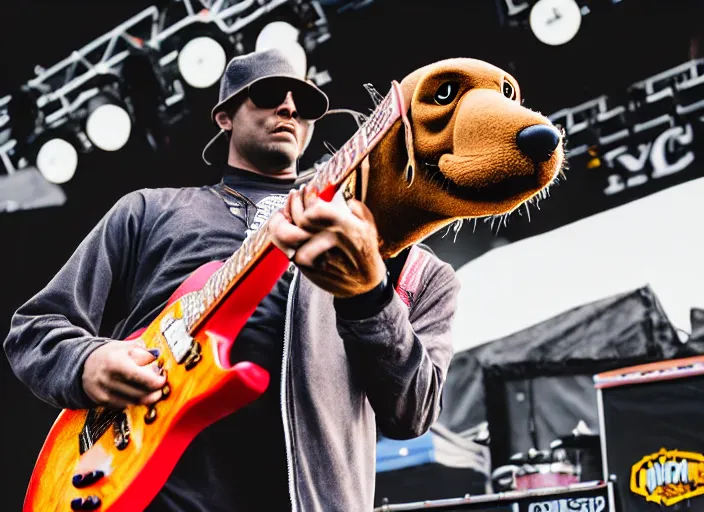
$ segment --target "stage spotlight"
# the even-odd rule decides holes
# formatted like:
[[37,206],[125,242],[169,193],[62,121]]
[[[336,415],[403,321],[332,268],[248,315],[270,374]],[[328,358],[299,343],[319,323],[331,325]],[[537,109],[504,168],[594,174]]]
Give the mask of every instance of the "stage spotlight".
[[307,76],[307,58],[306,53],[302,46],[298,43],[299,30],[288,23],[281,21],[276,21],[268,24],[262,29],[257,38],[255,45],[255,51],[263,51],[276,48],[282,51],[300,75]]
[[580,8],[576,1],[572,0],[538,0],[531,9],[529,19],[530,26],[537,39],[545,44],[556,46],[564,44],[573,39],[580,29],[582,16]]
[[88,106],[88,115],[86,121],[86,133],[91,142],[97,147],[105,151],[115,151],[120,149],[126,144],[130,137],[132,121],[127,111],[105,96],[99,95],[90,100]]
[[67,182],[74,176],[78,162],[78,154],[76,148],[69,142],[61,138],[52,138],[43,143],[39,149],[36,156],[36,166],[46,180],[52,183],[59,184]]
[[208,88],[218,82],[226,66],[227,60],[226,53],[221,44],[211,37],[201,36],[193,39],[186,43],[180,51],[178,57],[178,68],[183,78],[187,84],[195,88]]

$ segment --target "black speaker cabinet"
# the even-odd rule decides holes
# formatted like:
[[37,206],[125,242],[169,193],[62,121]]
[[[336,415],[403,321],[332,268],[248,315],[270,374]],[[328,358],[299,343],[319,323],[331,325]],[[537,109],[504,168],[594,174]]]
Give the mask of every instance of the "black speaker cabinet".
[[604,471],[604,480],[614,483],[616,504],[618,512],[649,512],[704,511],[704,357],[695,357],[632,367],[596,375],[594,379],[597,392]]

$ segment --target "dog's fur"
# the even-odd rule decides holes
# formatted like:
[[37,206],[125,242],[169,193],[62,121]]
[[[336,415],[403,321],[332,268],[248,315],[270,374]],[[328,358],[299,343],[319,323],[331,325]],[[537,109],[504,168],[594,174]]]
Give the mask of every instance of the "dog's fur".
[[[523,128],[539,124],[553,125],[546,117],[523,106],[518,82],[503,70],[480,60],[459,58],[440,61],[416,70],[404,78],[400,84],[407,106],[413,140],[413,180],[409,186],[407,167],[409,160],[403,122],[399,119],[370,154],[368,167],[363,171],[360,196],[373,213],[379,231],[382,256],[387,258],[458,220],[505,214],[514,210],[549,186],[561,170],[564,162],[563,137],[548,160],[537,164],[520,151],[515,138]],[[456,84],[458,90],[454,101],[444,106],[435,102],[434,95],[447,81]],[[509,83],[515,94],[511,99],[504,95],[504,81]]]

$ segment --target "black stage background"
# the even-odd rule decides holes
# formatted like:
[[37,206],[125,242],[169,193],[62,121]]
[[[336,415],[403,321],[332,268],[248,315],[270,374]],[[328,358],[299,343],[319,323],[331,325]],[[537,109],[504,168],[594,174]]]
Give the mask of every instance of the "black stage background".
[[[400,80],[408,72],[433,60],[464,55],[482,59],[507,69],[519,80],[527,105],[546,114],[589,100],[601,94],[620,93],[632,83],[701,55],[700,50],[692,50],[691,37],[701,32],[704,6],[700,0],[626,0],[616,5],[595,1],[593,5],[604,5],[585,18],[577,38],[562,47],[546,47],[528,31],[500,27],[495,0],[449,1],[378,0],[366,8],[330,18],[331,40],[319,48],[319,66],[330,71],[332,82],[323,88],[330,94],[333,107],[347,107],[366,111],[372,106],[362,84],[371,83],[385,94],[392,79]],[[0,214],[0,267],[4,273],[0,307],[0,340],[5,338],[12,312],[53,276],[84,236],[118,198],[129,191],[144,187],[197,185],[218,179],[200,159],[201,148],[214,133],[207,117],[217,95],[215,87],[202,94],[188,96],[190,115],[172,128],[170,149],[163,154],[153,154],[142,137],[134,137],[127,147],[113,154],[95,153],[80,156],[77,175],[63,187],[69,199],[63,207]],[[0,98],[32,77],[34,65],[50,66],[151,4],[133,1],[88,2],[52,0],[27,0],[2,7]],[[2,510],[19,511],[36,455],[57,411],[38,401],[12,374],[5,358],[0,357],[1,444]],[[604,204],[586,192],[589,176],[574,169],[574,182],[584,185],[568,194],[568,184],[553,189],[553,200],[544,201],[542,211],[533,211],[530,225],[524,217],[514,217],[497,237],[481,221],[475,231],[465,227],[453,243],[453,235],[432,237],[430,245],[456,268],[496,245],[539,233],[614,204]],[[321,141],[325,139],[337,146],[354,130],[350,121],[333,118],[320,124],[305,164],[310,165],[324,152]],[[694,176],[682,174],[663,180],[661,188]]]

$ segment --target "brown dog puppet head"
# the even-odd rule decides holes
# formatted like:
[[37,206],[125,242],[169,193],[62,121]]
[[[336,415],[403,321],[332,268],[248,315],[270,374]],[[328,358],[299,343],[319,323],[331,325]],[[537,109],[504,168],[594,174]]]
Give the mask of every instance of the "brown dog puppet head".
[[402,120],[397,121],[369,155],[369,166],[364,170],[358,194],[371,209],[378,226],[383,257],[390,257],[457,220],[507,214],[539,194],[550,185],[562,169],[564,158],[563,135],[546,117],[523,106],[518,82],[503,70],[480,60],[458,58],[440,61],[421,68],[406,76],[400,84],[406,104],[410,131],[407,138]]

